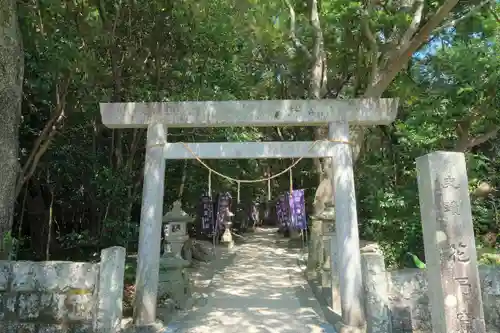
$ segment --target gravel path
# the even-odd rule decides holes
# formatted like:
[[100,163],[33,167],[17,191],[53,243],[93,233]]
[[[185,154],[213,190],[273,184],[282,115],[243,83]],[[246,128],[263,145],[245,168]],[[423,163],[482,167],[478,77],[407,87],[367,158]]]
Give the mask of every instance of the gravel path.
[[222,271],[215,275],[210,288],[207,302],[204,306],[190,312],[180,320],[169,325],[167,332],[186,333],[316,333],[331,331],[322,328],[324,321],[320,306],[314,297],[297,264],[297,256],[296,251],[290,251],[278,245],[276,240],[282,236],[276,236],[275,229],[262,229],[249,237],[248,241],[235,249],[234,261]]

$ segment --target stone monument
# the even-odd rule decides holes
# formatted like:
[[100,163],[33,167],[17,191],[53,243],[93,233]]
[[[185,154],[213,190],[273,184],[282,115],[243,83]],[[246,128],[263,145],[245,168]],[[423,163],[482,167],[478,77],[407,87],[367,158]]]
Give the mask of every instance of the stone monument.
[[486,333],[482,299],[477,262],[477,258],[469,194],[467,172],[464,154],[455,152],[434,152],[421,157],[416,160],[421,213],[431,308],[433,333]]

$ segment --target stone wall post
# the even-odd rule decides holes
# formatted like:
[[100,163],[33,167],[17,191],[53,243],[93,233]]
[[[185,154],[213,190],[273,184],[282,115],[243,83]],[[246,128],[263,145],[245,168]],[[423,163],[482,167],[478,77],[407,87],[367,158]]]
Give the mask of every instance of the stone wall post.
[[101,255],[97,296],[97,309],[95,317],[95,333],[117,333],[121,331],[122,306],[124,283],[124,275],[126,251],[123,247],[115,246],[102,250]]
[[322,233],[323,249],[324,251],[322,255],[324,259],[321,269],[321,284],[323,288],[327,288],[332,287],[333,292],[332,280],[332,262],[333,257],[331,252],[336,250],[332,249],[331,242],[332,237],[335,237],[334,228],[334,220],[323,220],[322,227]]
[[309,244],[308,257],[308,261],[307,265],[308,273],[311,277],[316,277],[317,274],[321,266],[323,258],[323,252],[322,227],[322,220],[316,217],[311,217],[311,227]]
[[334,311],[340,313],[341,311],[341,307],[339,271],[340,267],[338,261],[338,243],[337,236],[335,232],[335,226],[332,222],[329,227],[328,233],[329,237],[329,242],[328,246],[329,252],[328,257],[329,261],[329,265],[330,283],[328,287],[332,288],[331,289],[331,303],[330,305]]
[[321,235],[322,233],[323,248],[323,252],[321,255],[323,258],[323,263],[320,268],[321,276],[320,274],[321,282],[321,286],[324,288],[329,288],[332,284],[332,268],[331,257],[332,259],[331,252],[332,248],[330,242],[331,237],[332,239],[333,230],[329,230],[334,226],[329,221],[323,220],[322,230]]
[[370,248],[365,251],[362,247],[361,252],[361,259],[365,296],[365,311],[367,323],[367,333],[381,333],[392,332],[391,317],[388,292],[388,278],[385,265],[385,258],[381,251],[370,251]]
[[435,152],[416,159],[420,205],[427,270],[429,299],[431,303],[431,313],[433,333],[486,333],[483,305],[477,263],[477,258],[468,186],[468,180],[464,153],[448,152]]

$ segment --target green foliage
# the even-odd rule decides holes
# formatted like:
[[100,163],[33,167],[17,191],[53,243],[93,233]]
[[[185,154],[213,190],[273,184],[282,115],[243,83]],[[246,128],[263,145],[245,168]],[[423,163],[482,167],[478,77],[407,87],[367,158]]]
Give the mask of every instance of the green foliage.
[[[411,251],[420,258],[424,257],[416,179],[415,158],[436,150],[453,150],[466,152],[468,172],[471,192],[483,181],[496,188],[500,182],[497,158],[500,146],[496,134],[499,128],[500,102],[497,90],[500,82],[499,33],[500,25],[497,24],[495,32],[491,30],[468,32],[468,39],[461,35],[446,36],[423,55],[415,59],[407,76],[399,79],[395,91],[401,96],[403,104],[397,121],[390,128],[373,130],[370,135],[372,141],[359,164],[358,181],[362,236],[379,242],[384,247],[389,266],[405,265],[406,252]],[[491,233],[497,233],[499,228],[497,209],[500,200],[493,192],[486,198],[472,198],[474,226],[479,246],[484,242],[482,236]],[[371,182],[363,181],[368,176]]]
[[[20,146],[21,164],[31,166],[31,153],[43,151],[26,186],[28,192],[19,196],[16,217],[25,241],[39,257],[43,257],[48,236],[48,210],[53,197],[53,230],[51,250],[53,259],[89,256],[105,246],[124,245],[132,251],[136,248],[140,215],[145,130],[109,130],[100,125],[99,102],[261,99],[296,99],[308,96],[310,57],[292,41],[290,11],[286,1],[169,1],[147,1],[62,2],[53,1],[23,2],[19,8],[26,58]],[[423,259],[422,239],[414,160],[419,156],[438,149],[467,151],[471,190],[482,181],[498,186],[500,143],[494,135],[483,141],[478,139],[495,130],[498,123],[500,58],[498,21],[485,9],[469,17],[453,29],[444,29],[430,45],[415,56],[408,68],[400,74],[385,95],[401,98],[402,104],[396,124],[370,129],[365,150],[357,165],[357,195],[362,237],[380,242],[391,266],[403,265],[408,250]],[[368,82],[375,58],[360,26],[366,17],[372,30],[384,39],[407,28],[411,19],[408,9],[398,7],[400,2],[389,2],[366,14],[363,1],[322,1],[320,13],[328,68],[328,85],[325,97],[356,97],[362,93]],[[310,140],[314,137],[311,128],[209,128],[169,130],[169,142],[276,140]],[[195,161],[168,161],[166,167],[165,208],[181,196],[186,211],[194,213],[199,197],[207,188],[208,172]],[[261,179],[268,170],[275,174],[290,165],[290,160],[237,161],[208,161],[210,166],[233,178]],[[494,193],[486,198],[473,198],[474,225],[480,244],[482,236],[498,230],[498,199]],[[294,34],[309,51],[315,43],[306,2],[289,1],[296,14]],[[312,161],[302,161],[293,172],[294,178],[307,191],[310,201],[319,177]],[[266,195],[267,185],[263,183],[242,186],[242,200]],[[237,185],[214,176],[212,183],[214,191],[230,191],[236,196]],[[272,182],[273,195],[288,189],[288,174]],[[423,19],[428,19],[442,2],[428,1]],[[471,4],[458,5],[454,16],[463,13]],[[390,52],[391,43],[380,48],[381,55]],[[40,145],[33,145],[41,137]]]

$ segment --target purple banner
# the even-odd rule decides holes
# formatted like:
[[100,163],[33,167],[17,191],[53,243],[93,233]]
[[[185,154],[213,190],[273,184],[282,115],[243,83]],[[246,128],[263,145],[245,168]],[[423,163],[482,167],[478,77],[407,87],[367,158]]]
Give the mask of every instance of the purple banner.
[[201,202],[199,212],[201,220],[201,225],[203,230],[208,231],[212,230],[213,226],[214,217],[213,214],[213,205],[212,200],[209,195],[205,195],[201,197]]
[[288,228],[290,225],[290,214],[289,203],[286,197],[286,195],[280,195],[279,199],[278,199],[280,207],[281,213],[281,223],[283,227]]
[[299,230],[303,230],[307,228],[306,216],[305,209],[305,205],[304,190],[293,190],[291,196],[287,193],[289,200],[289,207],[290,223],[292,228]]
[[232,197],[231,196],[229,192],[225,192],[227,193],[219,193],[217,203],[217,212],[215,224],[215,230],[220,230],[224,229],[224,221],[231,206]]
[[276,200],[276,206],[275,204],[276,209],[276,213],[278,225],[279,226],[281,227],[283,222],[282,219],[282,214],[281,207],[279,199],[277,202]]

